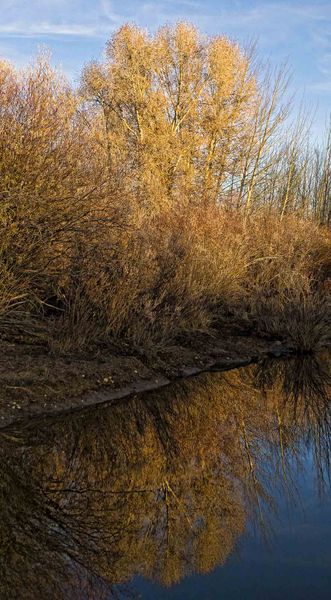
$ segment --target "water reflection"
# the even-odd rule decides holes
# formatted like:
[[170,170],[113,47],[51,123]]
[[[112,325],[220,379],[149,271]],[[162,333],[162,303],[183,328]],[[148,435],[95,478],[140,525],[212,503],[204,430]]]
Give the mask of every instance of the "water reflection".
[[253,520],[263,535],[268,539],[270,507],[276,509],[274,497],[281,487],[289,502],[295,501],[294,471],[300,468],[307,448],[312,447],[319,491],[325,487],[330,473],[330,377],[327,355],[272,362],[223,374],[207,374],[161,391],[123,402],[110,408],[100,408],[72,416],[47,420],[1,433],[0,490],[1,517],[0,566],[1,570],[0,597],[25,599],[110,598],[134,596],[134,591],[126,584],[136,573],[170,586],[192,572],[205,573],[224,563],[233,550],[249,519]]

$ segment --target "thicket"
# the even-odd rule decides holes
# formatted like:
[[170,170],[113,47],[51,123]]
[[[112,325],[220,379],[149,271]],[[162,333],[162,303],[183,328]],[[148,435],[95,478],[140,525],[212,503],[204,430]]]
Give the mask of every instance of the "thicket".
[[290,336],[305,350],[322,341],[330,341],[331,189],[331,135],[318,149],[311,147],[303,118],[290,126],[290,107],[286,99],[287,73],[285,67],[274,73],[258,66],[252,50],[243,50],[225,37],[205,38],[191,25],[180,23],[173,27],[164,27],[152,36],[134,26],[124,25],[107,44],[105,62],[86,65],[78,91],[50,67],[47,57],[39,56],[33,66],[20,72],[7,62],[0,62],[0,336],[31,338],[55,351],[68,352],[115,340],[128,342],[133,347],[158,346],[196,331],[222,331],[224,324],[240,320],[254,333]]

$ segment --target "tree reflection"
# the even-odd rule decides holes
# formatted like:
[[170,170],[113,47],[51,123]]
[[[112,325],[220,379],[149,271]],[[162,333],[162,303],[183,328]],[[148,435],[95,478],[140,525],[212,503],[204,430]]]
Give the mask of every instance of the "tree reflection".
[[173,386],[160,392],[134,398],[108,408],[102,407],[70,416],[47,420],[15,430],[11,429],[1,435],[1,570],[0,597],[23,599],[108,598],[135,595],[125,584],[137,573],[170,586],[191,572],[206,572],[225,562],[243,531],[248,517],[253,518],[264,534],[268,534],[268,515],[276,487],[281,485],[289,498],[295,493],[292,474],[306,448],[313,447],[318,482],[324,485],[329,472],[330,442],[330,374],[327,367],[327,357],[320,356],[273,362],[221,374],[206,374]]

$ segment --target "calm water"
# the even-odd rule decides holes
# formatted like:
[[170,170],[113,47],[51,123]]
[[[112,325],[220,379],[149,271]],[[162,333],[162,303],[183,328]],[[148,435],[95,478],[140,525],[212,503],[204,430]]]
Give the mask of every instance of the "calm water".
[[330,485],[331,415],[329,361],[327,356],[273,362],[220,374],[206,374],[161,391],[134,398],[118,404],[14,427],[0,434],[0,599],[41,600],[140,598],[147,600],[244,599],[326,599],[331,597],[331,502]]

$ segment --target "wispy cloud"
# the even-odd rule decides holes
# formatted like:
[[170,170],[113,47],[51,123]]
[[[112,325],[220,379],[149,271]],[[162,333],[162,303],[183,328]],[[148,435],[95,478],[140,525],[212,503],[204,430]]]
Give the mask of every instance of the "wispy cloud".
[[319,94],[322,93],[331,94],[331,77],[329,80],[321,81],[312,84],[307,87],[308,91]]
[[323,54],[318,61],[318,66],[321,73],[330,77],[331,79],[331,48],[330,46],[330,51]]
[[[64,0],[36,0],[31,3],[20,0],[2,0],[2,21],[0,25],[0,34],[4,35],[31,36],[60,35],[67,36],[103,36],[125,20],[135,20],[139,23],[144,22],[148,25],[157,25],[161,22],[174,20],[178,18],[197,20],[206,29],[214,25],[224,30],[230,28],[240,32],[245,28],[249,34],[257,28],[265,28],[265,32],[278,29],[278,33],[302,21],[323,22],[327,17],[327,5],[318,3],[311,5],[306,3],[260,2],[248,5],[248,2],[201,2],[197,0],[149,0],[142,2],[132,0],[128,2],[101,0],[94,2],[86,0],[72,0],[68,2]],[[18,14],[21,14],[20,20],[16,19]]]
[[61,36],[91,36],[102,35],[98,31],[96,27],[92,27],[84,24],[57,24],[45,22],[38,22],[31,24],[25,24],[18,22],[6,24],[0,24],[0,34],[7,36],[27,37],[50,36],[54,35]]
[[110,0],[98,0],[94,2],[87,0],[34,0],[30,2],[23,0],[1,0],[2,18],[0,24],[0,36],[23,37],[68,36],[87,37],[101,37],[108,34],[123,21],[123,14],[117,13]]

